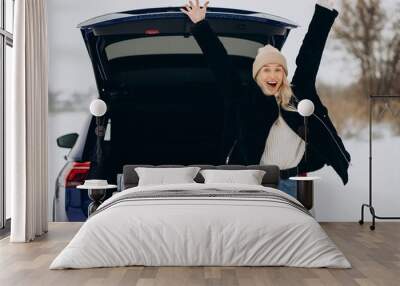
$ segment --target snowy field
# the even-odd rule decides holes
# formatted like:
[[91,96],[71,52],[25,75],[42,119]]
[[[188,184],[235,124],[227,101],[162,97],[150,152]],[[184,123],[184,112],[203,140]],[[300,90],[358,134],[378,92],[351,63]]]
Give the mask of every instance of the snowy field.
[[[368,203],[368,161],[369,154],[368,129],[360,138],[345,140],[344,144],[352,157],[352,165],[349,169],[349,182],[345,187],[331,167],[326,167],[312,174],[322,178],[315,183],[315,191],[314,214],[319,221],[359,221],[361,203]],[[373,201],[376,212],[379,216],[400,216],[400,167],[397,163],[400,159],[400,137],[392,137],[389,132],[383,132],[383,137],[374,140],[373,147]],[[65,162],[63,158],[69,150],[56,147],[56,138],[61,135],[72,132],[79,132],[89,113],[81,112],[67,113],[49,113],[49,215],[51,219],[51,203],[53,196],[56,177],[59,171]],[[367,209],[367,220],[371,220]]]

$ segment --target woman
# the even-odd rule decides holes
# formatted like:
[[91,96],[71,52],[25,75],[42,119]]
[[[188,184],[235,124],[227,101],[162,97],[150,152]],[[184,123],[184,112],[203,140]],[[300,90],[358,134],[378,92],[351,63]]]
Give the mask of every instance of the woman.
[[[254,80],[247,91],[240,83],[240,79],[224,47],[210,26],[205,18],[208,1],[201,8],[198,0],[193,4],[191,0],[181,11],[187,15],[194,24],[191,30],[217,80],[225,97],[225,113],[223,150],[225,154],[231,157],[231,162],[245,164],[271,164],[278,165],[281,170],[281,182],[280,189],[296,197],[295,183],[288,177],[320,169],[326,164],[332,166],[345,184],[349,181],[347,171],[350,160],[350,155],[345,149],[329,117],[326,107],[321,103],[315,87],[316,77],[326,40],[338,12],[332,9],[332,1],[318,1],[314,14],[296,60],[297,67],[291,83],[287,80],[288,70],[285,57],[275,48],[269,45],[259,49],[253,64],[252,76]],[[304,118],[296,112],[297,103],[303,99],[309,99],[315,104],[315,116],[310,117],[308,127],[308,143],[305,147],[304,136]],[[304,155],[307,147],[307,159]]]

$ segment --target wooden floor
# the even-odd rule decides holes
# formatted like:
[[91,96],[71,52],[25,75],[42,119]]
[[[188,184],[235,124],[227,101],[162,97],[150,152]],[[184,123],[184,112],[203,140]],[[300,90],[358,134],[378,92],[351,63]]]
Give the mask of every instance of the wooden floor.
[[70,286],[91,285],[165,285],[169,286],[190,285],[225,285],[229,286],[240,285],[347,285],[380,285],[385,286],[400,285],[400,223],[392,222],[379,222],[375,231],[370,231],[367,225],[360,226],[356,223],[325,223],[321,224],[352,264],[353,268],[348,270],[336,269],[312,269],[281,267],[133,267],[90,269],[84,270],[48,270],[49,264],[63,248],[81,226],[79,223],[51,223],[47,235],[29,244],[10,244],[7,237],[0,241],[0,286],[35,285],[66,285]]

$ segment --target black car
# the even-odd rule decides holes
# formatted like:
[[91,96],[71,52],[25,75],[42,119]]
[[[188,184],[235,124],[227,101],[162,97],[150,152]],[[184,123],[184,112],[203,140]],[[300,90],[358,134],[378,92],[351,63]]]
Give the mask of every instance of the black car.
[[[108,129],[112,126],[109,140],[103,141],[103,153],[106,176],[109,183],[117,184],[117,175],[121,173],[124,164],[220,164],[218,153],[220,147],[224,99],[218,95],[218,89],[213,75],[207,65],[200,49],[190,32],[191,21],[176,7],[135,10],[109,14],[88,20],[78,25],[80,29],[91,59],[100,98],[106,102],[108,110],[102,121]],[[207,13],[207,19],[222,41],[240,74],[243,86],[252,81],[251,72],[252,64],[258,48],[270,44],[281,49],[291,29],[297,27],[293,22],[276,16],[250,11],[209,7]],[[89,200],[85,191],[77,190],[76,186],[82,183],[89,174],[95,158],[96,138],[94,117],[86,124],[83,134],[67,134],[57,139],[58,147],[73,148],[66,158],[67,162],[57,178],[53,214],[55,221],[82,221],[86,219]]]

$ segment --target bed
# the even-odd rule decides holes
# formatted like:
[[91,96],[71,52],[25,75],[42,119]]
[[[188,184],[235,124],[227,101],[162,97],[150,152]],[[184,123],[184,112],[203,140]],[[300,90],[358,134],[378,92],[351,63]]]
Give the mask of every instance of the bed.
[[[292,197],[276,189],[279,179],[279,169],[274,166],[218,166],[196,165],[202,169],[261,170],[265,171],[260,185],[229,183],[205,183],[200,172],[195,178],[195,183],[175,184],[166,184],[143,186],[138,185],[139,177],[135,170],[138,165],[126,165],[123,169],[123,179],[124,190],[105,201],[85,223],[71,241],[50,265],[50,269],[110,267],[135,265],[154,266],[276,266],[309,267],[350,268],[350,263],[304,206]],[[163,167],[180,167],[176,165],[164,165]]]

